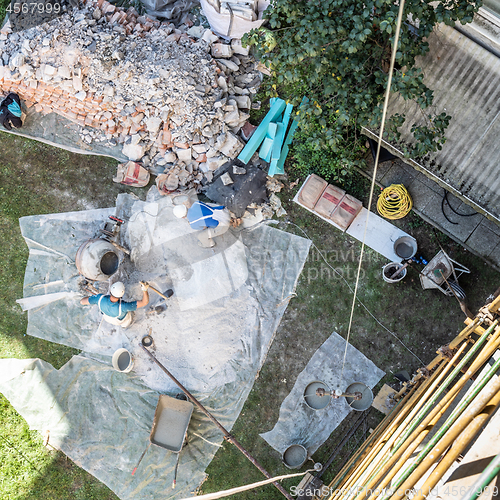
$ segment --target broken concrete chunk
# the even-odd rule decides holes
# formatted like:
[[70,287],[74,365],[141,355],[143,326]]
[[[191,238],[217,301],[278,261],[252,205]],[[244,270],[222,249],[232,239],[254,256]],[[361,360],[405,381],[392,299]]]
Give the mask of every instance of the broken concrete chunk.
[[230,45],[225,44],[221,43],[216,43],[214,44],[213,44],[211,49],[211,53],[214,58],[229,58],[233,55],[233,51]]
[[207,150],[207,146],[204,144],[194,144],[192,147],[192,148],[196,153],[201,154],[206,152]]
[[174,151],[180,161],[187,162],[191,161],[192,157],[191,148],[183,149],[185,148],[176,148]]
[[12,56],[9,62],[9,66],[12,71],[16,68],[18,68],[25,64],[25,56],[21,53],[16,53],[16,54]]
[[146,120],[146,127],[149,133],[157,133],[160,128],[160,127],[163,122],[159,117],[151,117]]
[[44,67],[44,71],[45,75],[52,76],[56,75],[56,74],[58,70],[53,66],[46,64]]
[[220,178],[223,184],[226,186],[234,183],[234,182],[228,172],[225,172]]
[[233,53],[241,55],[248,56],[249,52],[249,47],[243,47],[240,39],[235,39],[234,37],[231,41],[231,47],[233,51]]
[[[242,142],[234,135],[229,132],[225,136],[225,140],[222,146],[218,148],[219,152],[229,157],[233,157],[237,156],[244,146]],[[223,136],[218,136],[221,137]]]
[[166,162],[167,163],[175,163],[177,160],[177,155],[173,152],[167,152],[166,154],[165,152],[164,158]]
[[231,60],[221,59],[216,59],[216,61],[227,68],[231,71],[235,72],[238,71],[239,68],[240,67]]
[[209,169],[209,170],[214,171],[216,170],[225,163],[226,163],[227,159],[226,157],[219,156],[217,157],[207,159],[207,165]]
[[71,72],[69,67],[65,66],[60,66],[57,71],[57,75],[65,79],[70,79],[71,77]]
[[73,87],[76,92],[80,91],[84,88],[83,87],[82,79],[78,77],[74,76],[73,77]]
[[188,29],[187,34],[197,39],[203,38],[205,31],[209,31],[201,25],[196,25],[198,26],[192,26],[192,27]]
[[133,161],[137,161],[139,160],[144,156],[145,152],[145,148],[143,145],[139,144],[127,144],[122,148],[122,153],[129,159]]
[[250,109],[251,106],[251,102],[250,98],[246,95],[237,95],[239,96],[234,96],[233,98],[236,102],[239,109]]
[[233,165],[233,174],[238,175],[245,175],[247,171],[245,168],[235,165]]
[[212,30],[207,29],[203,34],[202,38],[200,39],[210,44],[217,42],[219,39],[220,38],[211,31]]
[[103,95],[110,97],[113,97],[115,92],[113,87],[110,85],[109,85],[105,87],[103,91]]
[[217,80],[218,86],[225,92],[229,91],[228,90],[228,87],[226,79],[222,76],[219,76]]

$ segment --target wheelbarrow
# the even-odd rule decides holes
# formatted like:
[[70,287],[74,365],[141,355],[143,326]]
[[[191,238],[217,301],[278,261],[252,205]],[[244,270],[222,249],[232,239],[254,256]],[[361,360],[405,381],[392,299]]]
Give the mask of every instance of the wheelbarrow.
[[424,268],[420,273],[420,280],[423,289],[437,289],[448,296],[455,296],[460,300],[465,300],[466,296],[464,291],[458,283],[458,278],[465,273],[470,273],[470,270],[449,257],[444,250],[440,250],[436,255]]
[[152,428],[149,438],[149,444],[142,454],[137,464],[132,473],[134,475],[140,463],[151,445],[158,446],[177,454],[177,458],[175,468],[172,488],[175,488],[180,453],[186,440],[187,431],[194,407],[192,403],[180,398],[185,397],[182,393],[175,398],[165,395],[160,395],[155,412]]

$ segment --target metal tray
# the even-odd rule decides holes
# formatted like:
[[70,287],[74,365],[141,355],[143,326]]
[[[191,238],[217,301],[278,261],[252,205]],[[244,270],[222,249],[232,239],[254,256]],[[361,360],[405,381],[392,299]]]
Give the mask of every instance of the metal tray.
[[150,440],[152,444],[159,446],[175,453],[179,453],[181,451],[194,407],[191,402],[176,399],[166,395],[160,395],[154,417],[152,429],[150,435]]

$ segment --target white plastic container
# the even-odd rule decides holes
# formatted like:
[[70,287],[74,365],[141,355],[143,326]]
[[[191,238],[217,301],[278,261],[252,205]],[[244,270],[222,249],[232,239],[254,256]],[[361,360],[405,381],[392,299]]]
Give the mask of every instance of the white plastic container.
[[114,369],[118,371],[123,373],[127,373],[131,371],[133,367],[134,363],[132,356],[128,350],[124,348],[120,348],[113,354],[112,359],[112,365]]

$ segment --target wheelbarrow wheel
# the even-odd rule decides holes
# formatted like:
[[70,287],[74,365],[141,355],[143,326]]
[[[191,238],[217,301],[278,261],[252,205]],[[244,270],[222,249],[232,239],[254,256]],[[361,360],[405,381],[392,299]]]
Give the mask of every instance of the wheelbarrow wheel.
[[454,294],[460,300],[465,300],[466,298],[466,294],[465,292],[456,281],[453,281],[449,280],[448,282],[450,290],[449,291],[449,295],[453,296]]

